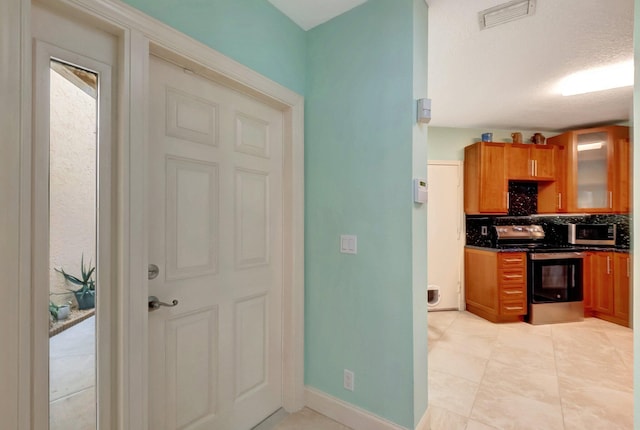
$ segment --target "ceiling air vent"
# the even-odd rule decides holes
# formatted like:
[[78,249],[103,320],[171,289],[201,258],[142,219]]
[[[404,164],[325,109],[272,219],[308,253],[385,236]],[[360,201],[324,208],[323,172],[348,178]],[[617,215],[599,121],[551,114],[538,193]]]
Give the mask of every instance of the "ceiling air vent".
[[479,21],[481,30],[499,25],[534,14],[536,4],[536,0],[515,0],[479,12]]

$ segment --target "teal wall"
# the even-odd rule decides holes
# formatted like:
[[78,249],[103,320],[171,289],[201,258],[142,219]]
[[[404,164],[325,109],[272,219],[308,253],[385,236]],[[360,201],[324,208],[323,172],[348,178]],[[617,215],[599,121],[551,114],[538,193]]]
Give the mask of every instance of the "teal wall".
[[196,39],[286,87],[304,95],[306,71],[305,67],[306,33],[287,17],[265,0],[123,0],[128,4]]
[[[131,5],[300,94],[305,95],[305,380],[309,386],[408,428],[414,428],[427,408],[426,248],[426,206],[412,204],[412,176],[426,177],[427,126],[415,124],[415,98],[426,97],[427,7],[424,0],[372,0],[306,33],[264,0],[124,0]],[[358,235],[358,255],[339,254],[339,235],[352,234]],[[343,389],[343,369],[355,372],[355,392]]]
[[[445,127],[429,127],[429,137],[428,160],[463,160],[464,156],[464,147],[472,144],[481,140],[481,134],[487,132],[493,133],[493,141],[498,142],[512,142],[511,133],[517,131],[523,133],[523,140],[527,140],[537,131],[515,130],[487,129],[455,128]],[[553,132],[542,132],[545,137],[551,137],[558,134]]]
[[[364,4],[308,32],[305,143],[306,242],[305,247],[305,382],[310,386],[409,428],[414,426],[414,385],[412,223],[413,211],[411,183],[415,113],[413,67],[414,0],[370,0]],[[342,233],[358,235],[358,255],[339,254],[339,237]],[[355,372],[355,392],[343,389],[343,368]],[[426,340],[426,312],[420,316]],[[426,406],[426,391],[419,400],[424,403],[420,415]]]

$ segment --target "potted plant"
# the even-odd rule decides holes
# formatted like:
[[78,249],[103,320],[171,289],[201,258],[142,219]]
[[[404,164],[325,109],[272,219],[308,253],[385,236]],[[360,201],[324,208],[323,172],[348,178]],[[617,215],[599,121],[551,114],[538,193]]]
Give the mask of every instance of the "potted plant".
[[49,311],[51,315],[55,321],[61,321],[67,319],[69,315],[70,311],[70,302],[61,305],[57,305],[51,301],[49,303]]
[[69,291],[73,292],[78,303],[78,309],[83,310],[95,308],[95,280],[92,278],[95,271],[95,266],[91,267],[91,261],[85,268],[83,257],[82,255],[81,262],[81,276],[79,277],[70,274],[66,272],[61,268],[55,270],[62,274],[67,281],[80,287],[79,289]]

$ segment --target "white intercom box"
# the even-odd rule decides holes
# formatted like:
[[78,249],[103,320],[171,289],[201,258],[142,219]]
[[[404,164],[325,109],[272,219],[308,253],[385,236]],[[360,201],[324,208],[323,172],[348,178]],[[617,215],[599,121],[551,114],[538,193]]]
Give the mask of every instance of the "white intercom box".
[[428,187],[426,179],[422,178],[417,178],[413,180],[414,184],[414,203],[427,203],[428,195]]

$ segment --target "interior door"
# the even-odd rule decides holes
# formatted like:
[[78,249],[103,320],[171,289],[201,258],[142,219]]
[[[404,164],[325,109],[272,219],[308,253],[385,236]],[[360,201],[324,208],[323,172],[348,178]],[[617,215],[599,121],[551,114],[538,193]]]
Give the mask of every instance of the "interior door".
[[280,407],[282,402],[281,300],[282,290],[282,166],[283,118],[281,112],[252,98],[155,57],[150,58],[149,225],[149,263],[158,267],[157,276],[149,281],[149,294],[168,304],[178,303],[171,307],[162,306],[149,313],[149,357],[150,429],[249,429]]
[[428,184],[429,190],[428,213],[428,283],[440,288],[440,302],[436,305],[428,309],[459,309],[461,301],[460,295],[462,278],[462,266],[464,238],[462,199],[462,167],[460,162],[442,162],[434,161],[428,163]]

